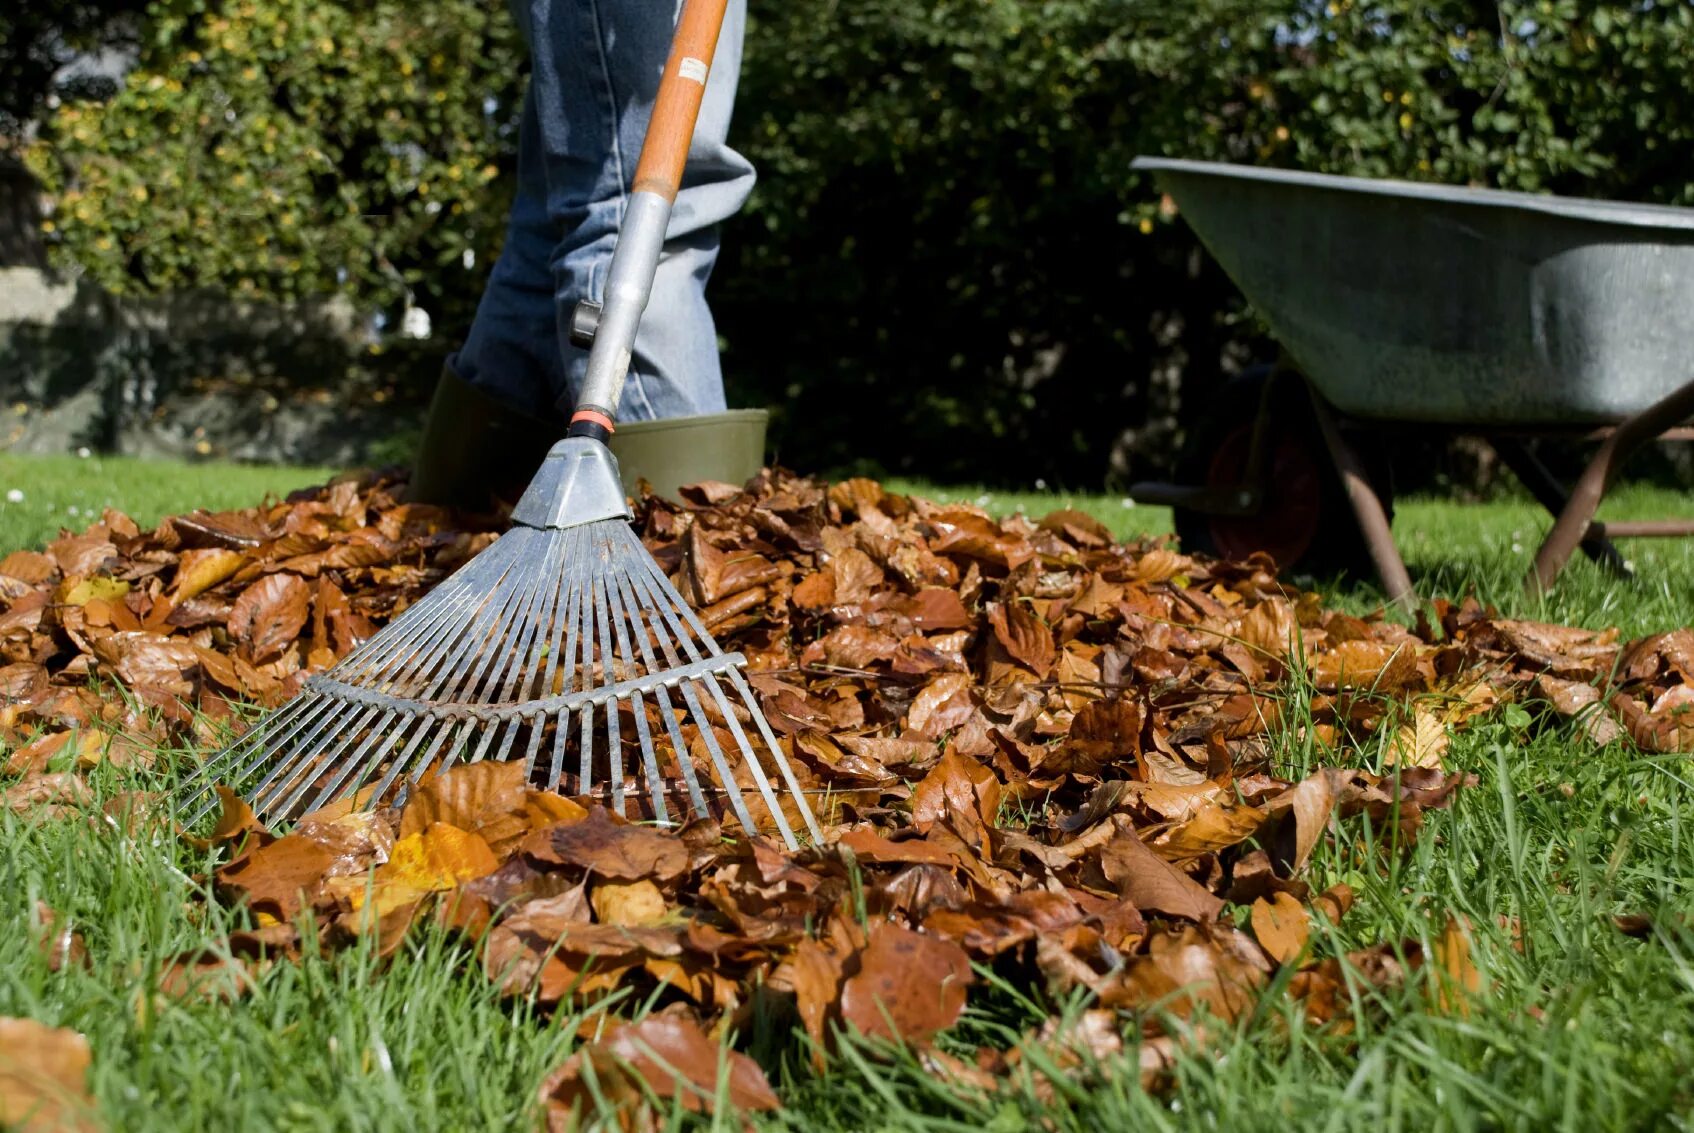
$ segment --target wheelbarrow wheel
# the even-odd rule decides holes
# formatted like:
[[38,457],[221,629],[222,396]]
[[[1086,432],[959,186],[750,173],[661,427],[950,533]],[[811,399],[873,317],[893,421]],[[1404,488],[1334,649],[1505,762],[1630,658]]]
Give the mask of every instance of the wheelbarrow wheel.
[[[1256,515],[1215,515],[1184,508],[1174,509],[1175,527],[1183,548],[1238,561],[1259,550],[1269,555],[1283,573],[1321,577],[1373,578],[1375,566],[1300,382],[1285,379],[1271,397],[1265,438],[1268,475],[1261,507]],[[1178,482],[1225,489],[1246,484],[1254,424],[1271,371],[1267,366],[1226,382],[1213,400],[1213,408],[1192,428],[1177,463]],[[1390,517],[1393,505],[1388,459],[1375,445],[1364,456],[1370,480]]]

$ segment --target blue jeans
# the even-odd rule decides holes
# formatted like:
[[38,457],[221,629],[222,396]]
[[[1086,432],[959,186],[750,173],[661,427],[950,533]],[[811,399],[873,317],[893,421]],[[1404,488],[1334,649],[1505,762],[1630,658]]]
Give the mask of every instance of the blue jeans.
[[[532,76],[523,112],[517,189],[504,246],[491,274],[470,331],[451,364],[462,377],[515,408],[537,416],[568,418],[585,373],[588,353],[568,342],[569,316],[578,298],[601,300],[623,211],[681,4],[677,0],[510,0],[532,55]],[[755,182],[752,165],[726,143],[740,65],[746,0],[730,1],[650,300],[617,412],[621,419],[638,420],[722,411],[725,406],[715,328],[704,291],[719,249],[718,225],[741,207]]]

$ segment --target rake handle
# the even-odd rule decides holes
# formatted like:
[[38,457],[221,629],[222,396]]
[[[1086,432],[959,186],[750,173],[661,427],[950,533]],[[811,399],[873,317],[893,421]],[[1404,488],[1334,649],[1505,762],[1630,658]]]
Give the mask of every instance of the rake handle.
[[647,128],[631,192],[617,240],[590,352],[587,374],[572,415],[568,435],[607,440],[615,426],[615,412],[628,371],[637,329],[650,295],[672,207],[677,193],[729,0],[687,0],[678,22]]

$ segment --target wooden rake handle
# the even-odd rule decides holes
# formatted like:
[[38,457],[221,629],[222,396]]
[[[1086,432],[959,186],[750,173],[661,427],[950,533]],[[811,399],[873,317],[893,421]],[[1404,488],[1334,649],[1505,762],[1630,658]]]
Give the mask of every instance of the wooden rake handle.
[[675,201],[724,18],[728,0],[687,0],[679,19],[636,170],[633,191],[650,192]]
[[728,0],[687,0],[673,38],[673,46],[662,76],[606,282],[604,302],[593,317],[590,357],[566,435],[606,442],[615,427],[615,412],[629,368],[639,323],[649,299],[671,211],[679,187]]

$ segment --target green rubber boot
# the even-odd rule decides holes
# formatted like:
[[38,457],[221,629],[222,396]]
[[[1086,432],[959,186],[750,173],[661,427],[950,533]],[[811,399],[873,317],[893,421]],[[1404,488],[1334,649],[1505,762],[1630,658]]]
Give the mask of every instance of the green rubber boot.
[[408,500],[489,513],[516,501],[539,467],[551,446],[565,434],[564,424],[536,418],[505,404],[459,376],[451,367],[445,364],[428,412],[423,438],[407,496]]
[[710,480],[741,485],[763,466],[768,411],[761,409],[743,409],[713,414],[619,423],[608,444],[619,463],[620,474],[626,495],[636,496],[638,480],[645,479],[658,495],[675,500],[679,486]]

